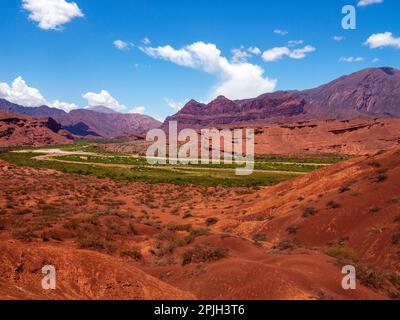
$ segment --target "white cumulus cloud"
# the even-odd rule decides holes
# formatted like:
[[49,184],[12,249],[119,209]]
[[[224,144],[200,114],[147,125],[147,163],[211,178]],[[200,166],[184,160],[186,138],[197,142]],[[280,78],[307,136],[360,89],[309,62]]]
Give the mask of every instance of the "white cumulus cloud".
[[362,57],[342,57],[338,60],[341,62],[346,62],[350,63],[355,62],[363,62],[365,59]]
[[169,45],[156,47],[141,47],[140,49],[149,56],[156,59],[161,59],[172,62],[178,65],[201,70],[207,73],[215,75],[219,78],[219,83],[213,88],[211,96],[224,95],[231,99],[240,99],[253,97],[264,93],[274,91],[277,81],[264,76],[265,70],[257,65],[251,64],[247,62],[237,62],[229,61],[226,57],[222,56],[221,52],[213,43],[196,42],[180,49],[176,49]]
[[288,31],[280,29],[275,29],[273,32],[276,34],[284,36],[288,34]]
[[232,49],[232,57],[231,61],[235,63],[237,63],[246,62],[249,57],[250,59],[251,55],[251,54],[241,48],[236,48]]
[[128,111],[134,113],[139,113],[144,114],[145,108],[141,106],[129,108],[129,107],[125,105],[120,103],[106,90],[102,90],[98,93],[92,92],[87,92],[81,96],[87,101],[87,106],[90,107],[104,106],[118,112]]
[[343,36],[335,36],[334,35],[333,40],[339,42],[345,40],[345,37]]
[[60,30],[61,26],[69,22],[73,19],[77,17],[83,17],[84,15],[81,10],[75,2],[70,2],[63,0],[23,0],[23,8],[30,12],[29,19],[38,23],[38,25],[41,29],[48,30]]
[[272,62],[277,61],[281,59],[286,56],[293,59],[302,59],[306,57],[307,53],[310,53],[315,51],[317,49],[313,47],[308,45],[302,48],[292,50],[288,47],[277,47],[267,50],[263,53],[262,57],[265,62]]
[[248,53],[249,51],[250,53],[255,55],[259,55],[261,54],[261,50],[257,47],[249,47],[248,49]]
[[115,40],[113,43],[115,47],[116,48],[120,50],[122,50],[128,48],[129,44],[126,42],[122,40]]
[[22,77],[18,77],[13,81],[11,85],[4,83],[0,83],[0,98],[5,99],[10,102],[21,105],[27,107],[36,107],[44,105],[55,108],[64,110],[68,112],[79,107],[72,103],[62,102],[58,100],[51,102],[47,101],[43,96],[38,89],[28,86],[24,79]]
[[382,3],[385,1],[383,0],[359,0],[358,4],[356,5],[360,7],[365,7],[370,5]]
[[265,51],[262,56],[263,60],[267,62],[271,62],[276,61],[281,59],[285,56],[288,56],[290,53],[290,49],[287,47],[276,47]]
[[291,47],[300,45],[304,43],[304,41],[302,40],[292,40],[288,41],[288,46]]
[[383,32],[385,33],[381,33],[373,34],[368,38],[364,44],[369,46],[372,49],[389,46],[389,47],[400,48],[400,37],[396,38],[397,37],[394,37],[392,32]]
[[147,45],[151,44],[151,40],[147,37],[145,37],[142,41],[143,44]]

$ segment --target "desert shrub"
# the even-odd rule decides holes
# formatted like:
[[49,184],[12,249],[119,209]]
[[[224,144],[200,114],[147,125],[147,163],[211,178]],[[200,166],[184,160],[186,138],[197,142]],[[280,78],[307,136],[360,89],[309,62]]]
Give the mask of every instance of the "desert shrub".
[[46,231],[40,234],[41,239],[45,242],[52,240],[50,239],[58,241],[63,241],[62,236],[62,235],[59,231],[53,230],[49,230],[51,231]]
[[206,220],[206,224],[207,226],[216,225],[214,224],[218,223],[219,220],[218,219],[214,217],[209,217],[211,218],[207,218]]
[[266,241],[267,239],[267,237],[265,233],[258,233],[254,235],[253,234],[252,240],[257,242],[262,241]]
[[364,286],[376,289],[382,288],[385,282],[385,275],[372,267],[368,265],[361,264],[357,264],[356,267],[357,273],[357,277],[359,280]]
[[229,249],[216,248],[206,245],[201,245],[187,251],[183,253],[182,258],[182,264],[187,265],[193,263],[197,263],[212,262],[217,261],[224,258],[228,255]]
[[376,161],[372,161],[367,164],[368,166],[376,168],[380,168],[381,166],[382,165],[378,162]]
[[380,183],[385,181],[389,178],[388,177],[386,174],[382,173],[378,173],[372,177],[371,180],[376,183]]
[[299,228],[299,227],[295,225],[292,225],[287,228],[287,232],[290,234],[296,234]]
[[341,207],[342,206],[338,203],[334,201],[329,201],[326,205],[327,208],[330,209],[337,209]]
[[28,221],[21,217],[16,217],[14,218],[9,220],[8,224],[12,227],[15,228],[21,228],[25,226],[26,226],[27,222]]
[[284,250],[294,249],[296,247],[295,244],[294,244],[288,240],[283,240],[285,241],[281,241],[278,245],[277,244],[274,248],[280,251],[286,251]]
[[152,251],[156,257],[161,257],[172,254],[174,251],[178,246],[178,244],[177,243],[173,241],[167,242],[158,241],[155,246],[155,247]]
[[111,254],[115,252],[116,248],[114,244],[98,236],[90,235],[85,235],[77,239],[78,248],[83,249],[87,249],[102,252],[109,254]]
[[307,207],[303,209],[303,215],[301,215],[305,218],[312,216],[314,216],[317,212],[318,211],[314,208],[310,207]]
[[28,228],[30,227],[23,229],[14,231],[12,234],[12,235],[15,239],[25,241],[29,241],[33,239],[31,238],[38,238],[38,234],[37,236],[32,230],[32,228]]
[[105,225],[108,230],[107,231],[112,234],[115,235],[124,235],[124,231],[123,226],[115,222],[111,221],[106,221]]
[[155,250],[153,250],[156,256],[160,257],[161,256],[167,255],[173,253],[174,250],[179,247],[182,247],[193,241],[194,238],[189,235],[190,236],[179,236],[170,231],[164,231],[159,234],[155,235],[154,237],[158,240],[155,246]]
[[76,219],[69,221],[65,223],[64,223],[63,227],[66,229],[76,230],[78,229],[80,224],[81,224],[81,221]]
[[206,228],[193,228],[191,231],[191,235],[197,238],[198,237],[204,236],[209,234],[209,230]]
[[129,257],[137,261],[141,260],[143,257],[143,256],[140,250],[136,247],[132,247],[134,246],[127,248],[121,250],[121,256],[128,257]]
[[169,224],[166,226],[168,230],[173,231],[183,231],[190,232],[192,230],[192,226],[190,225],[185,225],[173,224]]
[[32,210],[30,209],[18,209],[20,210],[15,210],[14,213],[16,215],[27,215],[32,213]]
[[337,243],[332,245],[326,249],[326,254],[330,256],[341,260],[344,259],[355,261],[357,260],[357,256],[355,251],[351,248],[342,243]]

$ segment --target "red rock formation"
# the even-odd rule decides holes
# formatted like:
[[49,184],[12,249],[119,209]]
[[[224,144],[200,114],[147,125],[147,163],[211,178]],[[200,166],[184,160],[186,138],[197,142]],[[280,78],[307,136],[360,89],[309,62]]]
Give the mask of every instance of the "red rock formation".
[[56,144],[67,144],[73,141],[69,133],[63,129],[61,125],[51,118],[36,118],[14,114],[0,114],[0,147],[31,146],[40,146]]
[[395,69],[387,68],[366,69],[350,75],[342,77],[330,83],[314,89],[302,91],[288,91],[265,94],[253,99],[232,101],[224,97],[220,97],[206,105],[192,100],[181,110],[175,115],[166,119],[163,127],[166,128],[169,121],[177,121],[180,127],[206,127],[222,125],[259,124],[282,122],[290,122],[308,119],[346,119],[388,116],[400,117],[400,71]]

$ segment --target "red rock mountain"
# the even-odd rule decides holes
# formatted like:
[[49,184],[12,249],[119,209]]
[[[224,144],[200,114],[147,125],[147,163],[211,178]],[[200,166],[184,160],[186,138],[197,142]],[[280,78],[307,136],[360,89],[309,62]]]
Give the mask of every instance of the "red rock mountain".
[[192,100],[188,103],[175,115],[167,118],[163,126],[165,127],[169,121],[178,121],[180,127],[201,127],[227,125],[258,124],[280,122],[288,122],[309,119],[325,119],[329,118],[340,119],[352,119],[357,118],[389,116],[400,117],[400,71],[393,68],[386,67],[366,69],[340,78],[332,82],[317,88],[303,91],[281,91],[262,95],[253,99],[239,100],[233,101],[221,96],[207,105]]
[[0,113],[0,147],[31,146],[40,146],[56,144],[68,144],[73,142],[71,135],[63,129],[61,125],[51,118],[34,118],[26,115],[8,114],[4,114]]
[[160,126],[160,122],[148,116],[139,114],[127,114],[104,112],[109,108],[101,107],[96,107],[95,110],[80,109],[74,110],[69,113],[59,109],[51,108],[47,106],[43,106],[35,108],[25,107],[11,103],[4,99],[0,99],[0,112],[9,113],[13,113],[29,115],[37,117],[50,117],[57,121],[66,129],[76,136],[87,137],[102,137],[111,138],[128,134],[139,134]]

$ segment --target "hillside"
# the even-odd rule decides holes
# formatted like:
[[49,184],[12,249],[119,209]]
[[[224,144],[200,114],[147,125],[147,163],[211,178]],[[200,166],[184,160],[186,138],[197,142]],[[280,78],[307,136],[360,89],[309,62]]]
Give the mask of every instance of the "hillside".
[[0,147],[32,146],[40,146],[56,144],[68,144],[73,142],[71,135],[63,129],[61,125],[51,118],[36,118],[15,114],[6,114],[0,113]]
[[[400,298],[400,246],[399,210],[400,206],[400,150],[395,149],[343,162],[275,186],[256,189],[168,185],[123,181],[60,173],[53,170],[16,167],[0,161],[0,181],[4,186],[0,200],[0,258],[3,277],[0,295],[9,298],[70,298],[74,299],[113,298],[146,299],[159,297],[213,299],[392,299]],[[59,286],[52,296],[33,286],[40,276],[37,270],[44,263],[54,264],[59,271]],[[358,281],[357,290],[344,291],[341,287],[342,265],[356,265]],[[72,283],[78,275],[81,282],[78,287]],[[4,183],[12,177],[13,184]],[[80,261],[78,270],[75,261]]]

